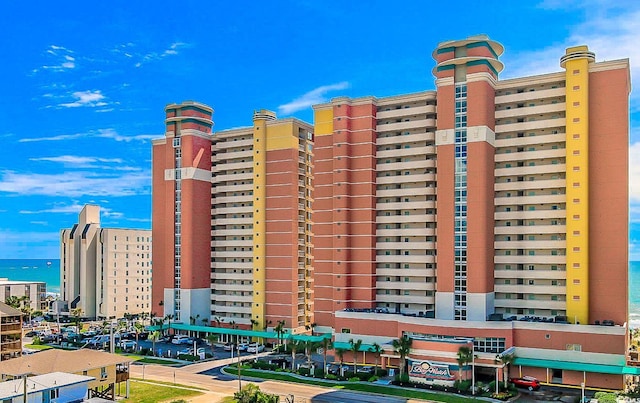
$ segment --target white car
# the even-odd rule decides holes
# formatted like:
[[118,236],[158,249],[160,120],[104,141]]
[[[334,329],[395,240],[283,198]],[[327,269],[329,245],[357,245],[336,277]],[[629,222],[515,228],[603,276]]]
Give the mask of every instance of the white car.
[[192,341],[191,340],[188,336],[184,335],[176,335],[171,341],[172,344],[180,345],[181,344],[188,344]]
[[247,352],[250,353],[259,353],[264,351],[265,347],[266,346],[259,344],[261,345],[256,344],[252,344],[247,347]]
[[119,343],[119,347],[125,350],[127,350],[132,349],[136,347],[136,344],[135,340],[123,340]]

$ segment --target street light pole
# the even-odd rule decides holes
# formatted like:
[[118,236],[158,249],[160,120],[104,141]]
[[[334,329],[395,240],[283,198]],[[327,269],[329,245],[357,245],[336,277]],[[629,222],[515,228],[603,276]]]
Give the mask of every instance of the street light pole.
[[474,346],[472,343],[472,395],[475,395],[475,355]]
[[585,384],[583,381],[581,384],[581,403],[584,403],[585,399]]

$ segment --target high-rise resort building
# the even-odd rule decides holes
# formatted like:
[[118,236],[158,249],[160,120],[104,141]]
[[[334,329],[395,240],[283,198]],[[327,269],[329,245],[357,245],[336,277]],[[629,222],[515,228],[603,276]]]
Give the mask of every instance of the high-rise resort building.
[[184,323],[218,320],[244,328],[263,329],[284,320],[288,329],[300,332],[312,323],[311,198],[312,158],[312,126],[296,119],[277,119],[273,112],[263,110],[254,112],[252,126],[212,133],[212,109],[199,103],[186,102],[166,107],[166,138],[153,141],[153,190],[154,276],[154,310]]
[[123,318],[125,313],[138,314],[151,312],[151,273],[152,269],[151,246],[151,231],[135,229],[101,228],[100,221],[100,207],[96,205],[85,205],[79,215],[78,223],[70,229],[62,229],[60,235],[60,269],[61,299],[65,302],[63,312],[52,312],[67,315],[73,315],[75,309],[79,309],[80,317],[100,319]]
[[[503,46],[483,35],[440,43],[433,53],[435,90],[386,97],[338,98],[314,107],[315,128],[293,119],[278,120],[265,110],[254,114],[254,127],[210,133],[212,109],[194,102],[167,106],[167,138],[154,142],[154,249],[158,249],[154,274],[154,309],[163,301],[165,313],[192,312],[182,296],[199,288],[211,293],[210,307],[195,303],[201,316],[215,322],[217,317],[269,327],[282,319],[295,331],[312,321],[316,333],[332,332],[336,347],[348,347],[350,339],[361,339],[365,350],[375,342],[383,347],[383,366],[398,366],[399,360],[390,343],[404,335],[413,340],[408,365],[411,379],[443,382],[472,371],[478,376],[499,377],[509,364],[512,376],[532,375],[546,383],[621,389],[626,376],[640,373],[628,360],[628,149],[630,74],[628,59],[598,62],[586,46],[569,47],[559,58],[560,72],[501,80]],[[477,358],[458,371],[458,347],[469,346]],[[439,371],[425,371],[424,361]],[[187,225],[186,215],[200,217]],[[364,356],[373,363],[374,354]]]

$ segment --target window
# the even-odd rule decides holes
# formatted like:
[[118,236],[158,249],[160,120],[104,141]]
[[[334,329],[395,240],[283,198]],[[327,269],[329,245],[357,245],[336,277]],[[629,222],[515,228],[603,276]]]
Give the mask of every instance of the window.
[[101,367],[101,379],[105,379],[109,376],[108,375],[106,367]]
[[59,397],[59,389],[57,388],[55,389],[51,389],[50,392],[50,399],[58,399]]

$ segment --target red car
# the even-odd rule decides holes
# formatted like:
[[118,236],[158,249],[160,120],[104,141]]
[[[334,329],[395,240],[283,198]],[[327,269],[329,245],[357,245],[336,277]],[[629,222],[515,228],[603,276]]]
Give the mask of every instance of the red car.
[[536,390],[540,389],[541,386],[539,380],[533,377],[525,376],[524,377],[518,378],[511,378],[510,381],[511,382],[517,387],[524,388],[526,388],[531,391],[532,390]]

